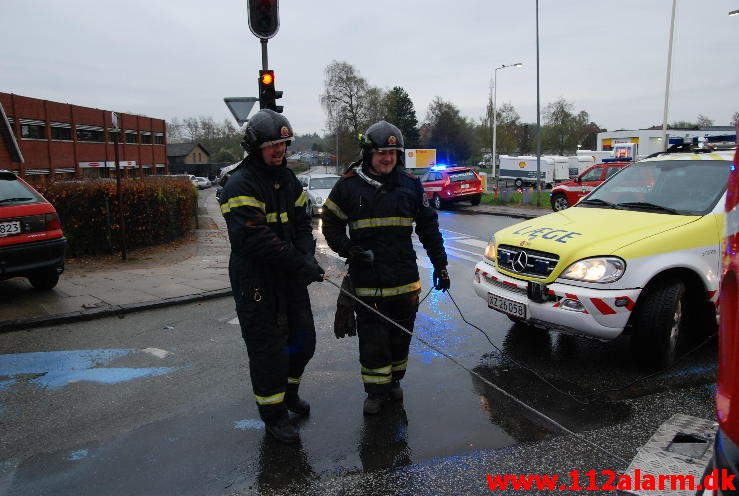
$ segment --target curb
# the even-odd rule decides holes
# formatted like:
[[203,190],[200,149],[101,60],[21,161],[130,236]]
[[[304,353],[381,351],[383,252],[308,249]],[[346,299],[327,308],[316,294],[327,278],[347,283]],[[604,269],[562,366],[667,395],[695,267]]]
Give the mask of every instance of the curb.
[[[487,215],[509,217],[513,218],[528,219],[533,219],[552,212],[543,212],[539,214],[517,213],[512,213],[496,212],[481,210],[467,210],[468,213]],[[459,213],[463,213],[460,210]]]
[[197,294],[146,302],[119,305],[61,314],[6,321],[0,322],[0,333],[35,328],[45,326],[87,321],[110,316],[121,315],[147,310],[161,308],[216,298],[229,296],[233,295],[232,288],[215,290]]

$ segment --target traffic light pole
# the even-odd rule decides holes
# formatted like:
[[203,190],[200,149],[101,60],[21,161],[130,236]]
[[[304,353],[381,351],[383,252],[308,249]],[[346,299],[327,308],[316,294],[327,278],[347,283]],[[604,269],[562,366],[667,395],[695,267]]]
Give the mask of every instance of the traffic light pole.
[[260,40],[262,51],[262,69],[264,70],[268,70],[268,54],[267,47],[268,39],[264,38],[261,38]]

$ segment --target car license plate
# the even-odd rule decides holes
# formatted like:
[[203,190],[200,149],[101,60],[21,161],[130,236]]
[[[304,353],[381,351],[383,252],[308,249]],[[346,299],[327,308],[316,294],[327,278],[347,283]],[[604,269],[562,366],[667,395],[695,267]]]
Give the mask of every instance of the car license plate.
[[466,189],[470,187],[470,185],[468,184],[462,184],[461,187],[462,189]]
[[0,222],[0,237],[15,234],[21,233],[20,225],[20,221],[15,221],[11,222]]
[[526,318],[526,305],[488,292],[488,307],[494,309],[512,316],[524,319]]

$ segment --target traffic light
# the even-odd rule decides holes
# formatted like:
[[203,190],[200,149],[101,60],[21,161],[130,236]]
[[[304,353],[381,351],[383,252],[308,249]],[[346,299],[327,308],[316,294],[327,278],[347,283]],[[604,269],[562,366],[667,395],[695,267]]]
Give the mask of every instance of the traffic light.
[[267,39],[273,37],[279,29],[279,23],[278,0],[248,0],[249,27],[254,35],[262,39]]
[[283,91],[275,91],[274,71],[270,70],[260,70],[259,77],[259,95],[260,109],[270,109],[276,112],[281,113],[283,110],[283,106],[276,106],[276,100],[282,97]]

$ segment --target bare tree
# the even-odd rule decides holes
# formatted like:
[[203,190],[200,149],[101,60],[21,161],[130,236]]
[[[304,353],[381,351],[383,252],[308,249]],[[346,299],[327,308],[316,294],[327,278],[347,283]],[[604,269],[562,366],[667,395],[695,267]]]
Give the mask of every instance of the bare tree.
[[198,119],[193,117],[188,117],[183,120],[183,128],[184,136],[192,142],[196,142],[199,137],[200,133],[200,123]]
[[714,125],[714,121],[706,116],[702,114],[699,114],[697,118],[697,123],[696,121],[697,126],[702,128],[705,127],[709,127]]
[[589,121],[589,116],[587,112],[581,111],[575,115],[574,104],[562,98],[560,98],[545,107],[543,113],[544,121],[543,136],[544,146],[548,149],[562,155],[569,151],[575,151],[579,143],[580,145],[590,131],[588,127]]
[[372,87],[358,72],[352,65],[346,62],[334,61],[325,68],[324,92],[320,97],[321,104],[326,112],[328,128],[333,132],[342,129],[348,129],[356,141],[369,124],[381,118],[384,113],[382,103],[383,92],[378,88]]
[[176,116],[167,122],[167,143],[178,143],[182,142],[184,138],[183,133],[183,124]]

